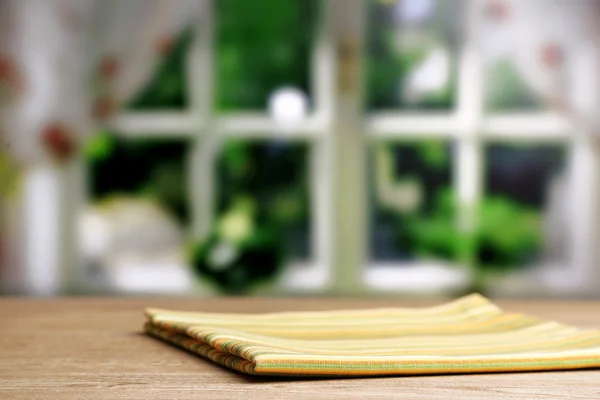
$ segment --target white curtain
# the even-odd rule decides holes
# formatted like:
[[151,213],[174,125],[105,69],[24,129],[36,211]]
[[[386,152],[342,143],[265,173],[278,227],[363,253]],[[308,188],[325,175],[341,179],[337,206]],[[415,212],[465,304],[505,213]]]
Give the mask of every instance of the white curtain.
[[200,11],[201,0],[3,0],[0,4],[0,130],[5,148],[21,162],[29,165],[42,162],[50,157],[58,160],[67,158],[74,152],[81,137],[93,133],[96,126],[125,104],[150,78],[156,64],[167,52],[177,36]]
[[547,106],[565,113],[577,123],[592,131],[600,130],[600,113],[597,112],[600,102],[591,98],[594,92],[600,92],[600,83],[591,80],[600,67],[600,0],[485,0],[482,8],[484,25],[483,23],[482,47],[488,62],[503,58],[510,60],[527,86],[534,91]]

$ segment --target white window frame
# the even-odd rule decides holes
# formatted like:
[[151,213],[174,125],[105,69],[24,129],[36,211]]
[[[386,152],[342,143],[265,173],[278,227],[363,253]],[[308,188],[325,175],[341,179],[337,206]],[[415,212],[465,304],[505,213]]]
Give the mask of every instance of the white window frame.
[[[458,224],[467,233],[477,224],[475,210],[482,196],[483,143],[491,141],[513,142],[562,143],[569,149],[571,194],[577,201],[570,228],[571,250],[568,263],[549,272],[545,269],[494,282],[489,291],[496,294],[593,294],[600,281],[598,253],[599,160],[590,143],[589,128],[576,126],[565,117],[553,112],[486,114],[483,107],[484,65],[477,41],[483,1],[469,0],[466,39],[459,55],[458,100],[456,110],[448,113],[429,113],[385,111],[364,115],[361,79],[361,61],[364,55],[365,9],[363,0],[326,0],[312,62],[312,91],[314,112],[292,132],[284,131],[265,113],[239,113],[215,115],[213,111],[214,52],[213,45],[214,20],[218,24],[218,16],[212,14],[212,0],[202,0],[205,6],[197,24],[194,45],[189,55],[187,72],[190,83],[190,108],[183,112],[156,112],[128,113],[117,116],[110,126],[128,138],[155,138],[166,131],[194,141],[188,162],[193,237],[201,238],[211,225],[214,213],[214,161],[218,151],[218,140],[225,138],[270,139],[300,139],[312,145],[309,158],[314,262],[309,265],[290,265],[274,292],[365,293],[387,291],[418,294],[438,293],[467,287],[471,279],[468,266],[463,266],[458,275],[443,265],[417,263],[409,265],[368,263],[365,178],[365,155],[367,142],[434,137],[456,141],[458,152],[453,161],[459,203]],[[62,288],[85,288],[76,247],[74,207],[81,207],[87,198],[81,195],[69,196],[64,193],[86,194],[83,163],[81,158],[65,171],[52,170],[59,188],[63,185],[72,190],[54,190],[55,207],[62,225],[62,239],[52,243],[55,253],[50,253],[42,238],[25,235],[27,252],[51,254],[65,277]],[[593,86],[580,83],[581,94],[592,106],[599,103]],[[38,230],[40,222],[30,217],[25,224],[25,232]],[[39,201],[40,189],[25,195],[30,202]],[[599,80],[598,71],[589,69],[582,76]],[[27,264],[26,275],[35,276],[37,266]]]

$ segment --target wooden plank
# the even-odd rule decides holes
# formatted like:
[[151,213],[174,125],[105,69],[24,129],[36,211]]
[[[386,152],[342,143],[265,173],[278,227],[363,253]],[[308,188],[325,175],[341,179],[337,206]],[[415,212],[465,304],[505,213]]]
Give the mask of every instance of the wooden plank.
[[[390,299],[349,300],[342,299],[236,298],[202,299],[178,298],[84,298],[47,299],[0,298],[0,399],[92,399],[239,398],[315,399],[326,398],[480,399],[485,398],[520,399],[568,398],[600,399],[600,371],[509,374],[496,374],[355,379],[305,379],[301,380],[245,377],[143,335],[141,329],[143,319],[142,310],[147,306],[211,312],[267,312],[289,310],[315,310],[402,306],[426,306],[439,302]],[[530,313],[585,328],[600,327],[600,302],[530,301],[504,301],[499,304],[507,310]]]

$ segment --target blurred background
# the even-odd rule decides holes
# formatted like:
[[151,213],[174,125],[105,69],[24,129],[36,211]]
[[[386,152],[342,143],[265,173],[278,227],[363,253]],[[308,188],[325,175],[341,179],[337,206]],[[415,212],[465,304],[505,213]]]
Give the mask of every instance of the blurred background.
[[4,294],[48,295],[67,294],[149,294],[202,295],[277,294],[443,296],[478,291],[491,296],[552,296],[587,297],[600,295],[599,211],[600,53],[600,2],[591,0],[103,0],[1,0],[0,7],[0,287]]

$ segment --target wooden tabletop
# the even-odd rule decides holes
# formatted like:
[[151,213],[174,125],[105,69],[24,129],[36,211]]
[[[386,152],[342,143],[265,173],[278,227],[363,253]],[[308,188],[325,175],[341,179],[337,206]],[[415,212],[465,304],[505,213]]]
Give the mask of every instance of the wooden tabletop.
[[[600,399],[600,370],[570,372],[369,378],[365,379],[294,379],[245,377],[141,334],[143,319],[142,311],[146,306],[215,312],[263,312],[287,310],[312,310],[398,306],[426,306],[437,302],[410,302],[403,300],[380,300],[218,298],[220,299],[97,298],[32,299],[0,298],[0,399],[200,399],[301,398],[312,399],[327,398],[462,399]],[[498,303],[507,310],[525,312],[586,328],[600,327],[600,302],[527,302],[505,301]]]

